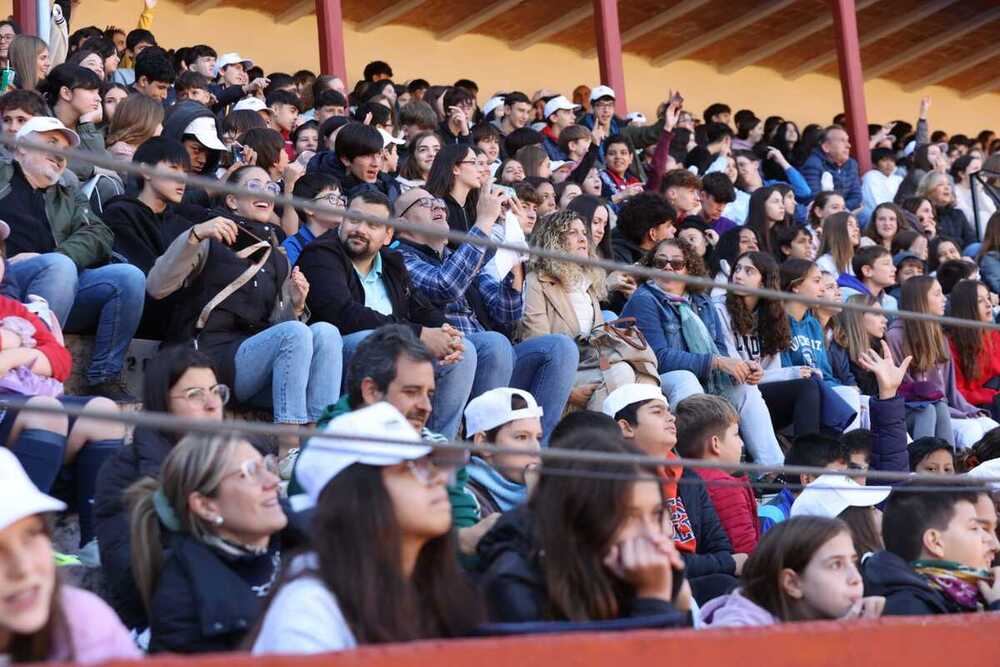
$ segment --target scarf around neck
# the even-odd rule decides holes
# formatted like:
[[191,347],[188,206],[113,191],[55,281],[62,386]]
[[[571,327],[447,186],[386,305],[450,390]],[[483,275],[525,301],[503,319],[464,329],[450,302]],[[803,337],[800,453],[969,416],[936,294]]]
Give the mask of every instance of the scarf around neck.
[[527,499],[527,486],[509,480],[504,477],[494,468],[480,458],[473,456],[468,467],[469,478],[484,487],[497,504],[501,512],[507,512],[524,503]]
[[978,611],[984,608],[978,586],[979,581],[990,583],[992,578],[987,570],[964,566],[952,561],[934,560],[917,560],[912,563],[914,570],[928,581],[931,588],[939,591],[946,597],[964,609],[971,611]]

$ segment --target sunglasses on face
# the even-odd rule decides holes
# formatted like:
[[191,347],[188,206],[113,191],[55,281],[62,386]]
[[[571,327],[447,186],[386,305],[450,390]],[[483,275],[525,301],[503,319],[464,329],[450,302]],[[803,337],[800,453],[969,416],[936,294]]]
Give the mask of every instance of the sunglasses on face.
[[653,259],[652,263],[652,267],[659,270],[664,270],[668,267],[674,271],[686,270],[686,262],[682,259],[671,259],[663,257],[658,257]]

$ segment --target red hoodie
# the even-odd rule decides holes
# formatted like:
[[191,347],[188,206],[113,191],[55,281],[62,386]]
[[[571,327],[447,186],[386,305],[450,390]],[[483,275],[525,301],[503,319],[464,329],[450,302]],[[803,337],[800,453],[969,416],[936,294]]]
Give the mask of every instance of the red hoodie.
[[1000,331],[987,331],[985,341],[977,360],[978,376],[970,378],[965,376],[958,361],[957,349],[953,341],[949,338],[949,347],[955,370],[957,388],[969,403],[978,406],[989,406],[998,392],[982,385],[1000,373]]
[[734,553],[751,553],[758,544],[760,532],[756,501],[752,490],[746,478],[737,478],[722,470],[716,469],[697,469],[697,474],[704,480],[713,505],[732,544]]
[[7,297],[0,297],[0,320],[9,316],[17,316],[30,322],[35,328],[34,336],[36,343],[36,349],[47,358],[52,368],[52,377],[56,380],[63,381],[69,376],[72,366],[72,360],[69,351],[57,341],[45,323],[19,302]]

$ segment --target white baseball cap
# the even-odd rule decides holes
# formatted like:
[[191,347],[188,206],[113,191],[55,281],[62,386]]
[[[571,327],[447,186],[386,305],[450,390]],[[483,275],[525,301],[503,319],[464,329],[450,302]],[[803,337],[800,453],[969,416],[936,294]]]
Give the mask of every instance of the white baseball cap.
[[490,115],[490,113],[504,104],[504,96],[494,96],[489,99],[485,104],[482,109],[484,116]]
[[184,130],[182,135],[192,135],[203,145],[207,148],[214,150],[223,151],[227,150],[225,146],[219,138],[214,118],[206,116],[196,118],[190,122]]
[[0,530],[5,528],[22,519],[37,514],[62,511],[66,509],[66,504],[41,492],[29,478],[15,455],[5,447],[0,447]]
[[580,105],[573,104],[564,95],[559,95],[549,100],[544,107],[543,117],[547,119],[553,114],[560,110],[568,110],[575,111],[580,109]]
[[592,89],[590,96],[590,101],[593,102],[604,97],[609,97],[616,100],[616,96],[614,91],[611,87],[604,85],[600,85]]
[[550,160],[550,169],[553,173],[567,165],[575,166],[573,162],[569,161],[557,160]]
[[890,495],[891,487],[885,486],[862,486],[849,477],[835,474],[823,474],[805,487],[793,503],[790,516],[817,516],[835,518],[848,507],[871,507],[884,501]]
[[[486,392],[469,402],[465,410],[466,431],[468,438],[477,433],[486,432],[516,420],[531,418],[542,418],[543,410],[537,403],[531,393],[519,389],[500,387]],[[512,409],[511,405],[513,396],[519,396],[526,402],[527,406],[520,409]]]
[[60,132],[65,137],[69,144],[69,147],[77,147],[80,143],[80,138],[76,132],[66,127],[58,118],[47,116],[35,116],[26,122],[17,132],[15,138],[18,140],[22,139],[33,133],[56,132]]
[[311,438],[300,454],[295,467],[295,475],[303,491],[289,498],[293,510],[297,512],[314,507],[325,487],[343,470],[356,463],[382,467],[420,458],[430,453],[432,448],[421,443],[420,437],[403,415],[393,406],[385,401],[337,417],[329,422],[324,429],[325,433],[338,434],[336,438]]
[[216,75],[218,75],[222,70],[230,65],[240,63],[244,66],[244,69],[248,69],[253,66],[253,62],[251,60],[243,58],[236,52],[228,52],[230,53],[225,53],[217,59],[215,69]]
[[659,385],[647,384],[628,384],[616,389],[607,396],[602,405],[602,413],[613,418],[623,409],[635,403],[651,400],[661,400],[666,405],[667,401]]
[[641,112],[631,112],[626,115],[626,119],[631,123],[638,125],[643,125],[647,124],[647,119],[645,115]]
[[250,96],[239,100],[233,107],[233,111],[249,110],[250,111],[271,113],[270,109],[266,104],[264,100],[254,96]]
[[[965,476],[975,479],[988,478],[1000,478],[1000,459],[992,459],[978,465],[967,472]],[[996,490],[1000,487],[1000,483],[994,482],[989,482],[988,485],[991,489]]]
[[387,147],[390,144],[403,145],[407,142],[400,138],[394,136],[387,131],[381,128],[377,128],[382,138],[383,142],[383,148]]

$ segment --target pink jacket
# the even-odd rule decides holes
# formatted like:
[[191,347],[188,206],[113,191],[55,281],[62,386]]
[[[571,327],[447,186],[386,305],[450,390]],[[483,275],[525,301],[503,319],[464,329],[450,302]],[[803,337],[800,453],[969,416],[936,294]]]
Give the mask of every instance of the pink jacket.
[[142,654],[133,641],[130,634],[110,607],[97,596],[85,590],[63,585],[61,589],[61,602],[69,630],[69,640],[72,646],[67,645],[63,639],[57,641],[50,658],[51,662],[72,660],[79,664],[93,664],[115,659],[140,659]]
[[773,625],[779,623],[778,619],[764,609],[742,595],[738,589],[725,596],[712,599],[701,608],[700,616],[705,628],[742,627],[757,627]]

